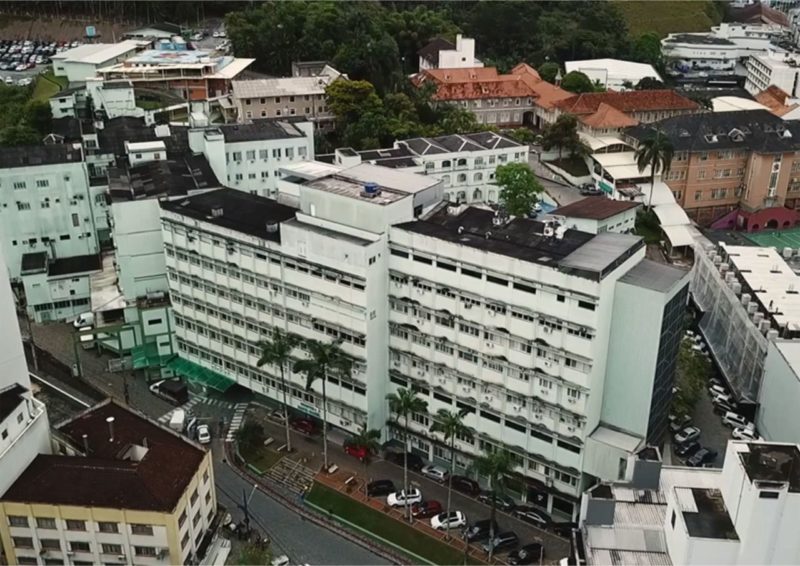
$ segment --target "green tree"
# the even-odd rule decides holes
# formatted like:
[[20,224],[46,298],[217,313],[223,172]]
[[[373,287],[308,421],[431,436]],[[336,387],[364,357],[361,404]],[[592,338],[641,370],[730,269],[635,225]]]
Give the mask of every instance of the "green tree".
[[11,147],[29,145],[37,145],[41,143],[42,137],[36,130],[29,126],[24,124],[19,124],[5,127],[0,132],[0,146]]
[[382,111],[383,103],[376,93],[373,85],[367,81],[357,81],[337,80],[326,87],[327,106],[336,118],[338,126],[345,126],[356,122],[366,112]]
[[655,175],[659,174],[666,176],[670,169],[674,154],[674,149],[670,138],[661,129],[653,129],[646,138],[640,141],[635,153],[635,158],[639,171],[644,172],[649,166],[651,169],[651,185],[646,209],[648,212],[651,208],[655,179]]
[[245,452],[249,452],[259,447],[264,438],[264,431],[261,424],[251,421],[246,421],[237,433],[237,440],[242,451]]
[[257,363],[258,368],[268,364],[279,367],[281,385],[283,396],[284,422],[286,438],[286,451],[291,453],[291,439],[289,419],[288,390],[285,378],[285,367],[291,361],[293,350],[300,344],[301,339],[298,335],[284,331],[278,328],[274,328],[271,340],[261,340],[257,345],[262,353]]
[[43,137],[52,132],[52,114],[50,105],[47,101],[31,100],[24,106],[23,116],[22,120],[28,126],[34,129]]
[[661,39],[658,34],[651,32],[647,32],[638,36],[634,42],[631,49],[631,58],[635,61],[650,64],[657,70],[661,70],[662,66]]
[[364,423],[358,433],[352,436],[347,442],[353,445],[363,447],[366,452],[365,456],[362,460],[365,470],[364,469],[365,480],[364,484],[365,494],[367,493],[368,475],[368,467],[371,462],[373,456],[379,452],[380,446],[381,432],[376,429],[368,429]]
[[564,148],[569,150],[578,146],[580,142],[577,126],[577,118],[571,114],[561,114],[553,123],[548,125],[543,131],[542,142],[543,148],[547,151],[557,146],[559,153],[559,161],[561,161]]
[[505,493],[507,478],[514,470],[518,464],[516,457],[505,449],[485,453],[473,462],[471,468],[477,475],[488,479],[491,498],[490,529],[490,542],[489,559],[490,563],[494,552],[491,543],[495,538],[494,525],[496,518],[496,511],[497,497]]
[[265,566],[270,564],[272,559],[272,554],[268,546],[249,542],[241,548],[237,563],[242,566],[263,565]]
[[538,196],[544,189],[528,166],[522,163],[509,163],[497,167],[495,181],[500,190],[499,199],[509,214],[517,216],[528,216],[538,201]]
[[337,339],[329,343],[325,343],[315,340],[306,340],[305,346],[309,354],[308,358],[296,361],[292,371],[306,374],[307,382],[306,389],[311,391],[314,381],[322,380],[322,416],[323,454],[324,468],[328,469],[327,417],[327,392],[326,385],[330,376],[334,375],[340,379],[348,379],[352,370],[352,359],[341,350],[341,339]]
[[452,39],[460,31],[457,25],[442,11],[425,6],[417,5],[413,9],[399,10],[387,10],[386,23],[386,29],[397,43],[402,63],[402,73],[407,74],[417,71],[418,51],[436,37],[448,37]]
[[539,66],[537,70],[541,78],[547,82],[554,83],[558,74],[560,70],[560,66],[556,62],[548,61]]
[[657,79],[650,77],[643,77],[635,86],[635,90],[657,90],[665,88],[665,84]]
[[692,349],[692,343],[688,341],[682,341],[679,349],[676,372],[676,392],[672,399],[671,406],[671,413],[678,416],[692,414],[694,407],[705,387],[712,368],[709,360],[700,353]]
[[[471,429],[465,425],[463,420],[468,411],[453,412],[445,409],[440,409],[435,416],[433,424],[430,429],[432,433],[440,433],[448,445],[450,453],[450,467],[448,479],[448,486],[446,510],[449,516],[451,508],[452,484],[452,478],[455,472],[455,442],[456,438],[466,439],[469,443],[473,441],[473,435]],[[449,522],[446,528],[446,537],[449,537]]]
[[564,76],[561,83],[561,87],[566,90],[578,94],[596,92],[596,86],[587,75],[579,71],[571,71]]
[[439,123],[442,135],[471,133],[482,129],[474,114],[468,110],[454,105],[449,104],[442,107]]
[[534,143],[537,137],[535,133],[531,130],[527,128],[521,127],[523,128],[517,128],[508,133],[507,136],[520,144],[529,145]]
[[[427,401],[418,397],[414,391],[410,389],[400,388],[397,392],[388,394],[386,398],[388,402],[390,411],[396,415],[398,419],[403,417],[404,423],[403,437],[404,451],[404,478],[403,483],[404,489],[404,493],[408,493],[409,488],[408,479],[408,468],[407,455],[410,448],[409,443],[410,434],[408,424],[409,416],[415,413],[421,413],[427,411]],[[408,522],[411,522],[411,506],[405,505]]]

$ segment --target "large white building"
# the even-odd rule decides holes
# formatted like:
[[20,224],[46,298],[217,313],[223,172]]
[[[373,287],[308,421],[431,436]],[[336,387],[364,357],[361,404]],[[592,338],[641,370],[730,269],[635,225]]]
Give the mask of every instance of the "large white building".
[[150,42],[145,40],[125,40],[120,42],[111,44],[97,43],[88,43],[56,54],[51,57],[53,64],[53,71],[56,76],[66,77],[70,83],[81,83],[96,75],[97,70],[124,61],[138,52],[150,46]]
[[795,526],[800,518],[800,448],[794,444],[729,441],[722,469],[662,466],[656,449],[648,448],[628,464],[629,473],[621,476],[619,483],[602,483],[585,492],[581,506],[580,529],[573,534],[574,563],[591,565],[626,564],[736,565],[769,564],[797,564],[800,560],[800,543]]
[[443,69],[483,67],[483,63],[475,57],[475,40],[458,34],[455,45],[443,38],[437,38],[433,40],[419,51],[419,71],[439,68]]
[[795,417],[796,408],[800,402],[800,341],[774,340],[768,344],[766,358],[764,364],[764,373],[760,389],[755,422],[760,435],[769,441],[800,443],[800,423]]
[[790,98],[797,98],[800,94],[800,87],[798,87],[798,75],[800,71],[800,55],[794,52],[790,53],[777,50],[771,50],[767,53],[751,56],[747,63],[745,89],[752,95],[757,95],[773,85],[779,88],[788,94]]
[[[164,242],[180,362],[194,365],[280,401],[276,368],[255,368],[259,353],[254,344],[277,327],[323,341],[338,337],[355,362],[352,376],[336,376],[327,384],[329,423],[353,432],[363,423],[382,430],[389,418],[385,395],[402,387],[413,388],[428,404],[428,413],[411,416],[413,449],[436,461],[447,458],[447,450],[428,433],[434,415],[439,408],[467,411],[466,423],[477,431],[475,443],[456,442],[458,467],[465,467],[471,457],[493,447],[505,447],[520,455],[521,497],[543,499],[553,509],[571,516],[578,494],[597,477],[615,477],[620,459],[663,435],[687,290],[687,273],[645,260],[643,243],[639,237],[613,233],[589,234],[521,218],[507,219],[489,210],[442,203],[443,187],[437,178],[364,164],[325,175],[294,179],[298,209],[237,191],[221,190],[161,204]],[[304,375],[289,374],[291,406],[315,416],[321,416],[320,383],[306,391]]]
[[575,71],[583,73],[588,76],[593,83],[598,83],[606,89],[618,91],[634,87],[643,79],[647,78],[662,81],[661,77],[651,65],[647,64],[609,58],[587,60],[569,61],[564,63],[566,74]]

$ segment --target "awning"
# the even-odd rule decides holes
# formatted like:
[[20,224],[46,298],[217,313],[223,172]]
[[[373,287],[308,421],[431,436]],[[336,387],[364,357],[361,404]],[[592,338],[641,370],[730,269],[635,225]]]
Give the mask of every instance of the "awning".
[[236,382],[227,377],[193,362],[179,357],[174,357],[166,366],[177,374],[192,382],[198,383],[224,393]]
[[672,226],[662,226],[661,228],[673,248],[693,245],[694,239],[688,225],[674,225]]
[[659,204],[654,207],[654,211],[660,222],[661,226],[690,225],[691,223],[690,219],[681,206],[676,203],[672,203],[670,204]]
[[131,352],[133,369],[142,369],[152,367],[160,367],[171,356],[160,356],[158,350],[158,345],[154,342],[132,347]]
[[[658,180],[657,179],[652,189],[652,199],[650,203],[653,207],[665,204],[675,204],[675,197],[668,185],[662,181]],[[642,202],[646,204],[650,198],[651,186],[649,182],[647,183],[641,183],[637,185],[643,193]]]

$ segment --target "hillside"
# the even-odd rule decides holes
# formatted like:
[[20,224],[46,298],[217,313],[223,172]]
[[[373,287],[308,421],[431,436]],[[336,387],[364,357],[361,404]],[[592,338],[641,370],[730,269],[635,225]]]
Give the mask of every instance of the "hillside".
[[708,31],[710,26],[718,24],[721,18],[713,2],[708,0],[672,1],[635,1],[613,0],[627,21],[631,37],[636,37],[643,33],[653,31],[663,37],[672,32],[691,32]]

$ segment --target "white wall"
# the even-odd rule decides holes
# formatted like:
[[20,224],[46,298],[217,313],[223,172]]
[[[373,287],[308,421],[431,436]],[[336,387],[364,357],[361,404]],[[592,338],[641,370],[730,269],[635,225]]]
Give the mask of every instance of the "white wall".
[[168,289],[161,231],[159,202],[156,198],[137,201],[120,201],[112,203],[111,208],[114,226],[114,238],[120,286],[126,299],[130,301],[153,292],[164,291]]
[[[759,403],[756,418],[757,430],[768,441],[800,443],[800,419],[795,418],[795,413],[800,404],[800,376],[796,373],[798,366],[794,365],[800,357],[800,343],[783,340],[769,343],[764,368],[764,374],[759,395]],[[795,355],[790,360],[786,357],[791,355]]]
[[17,382],[25,387],[30,388],[27,365],[22,346],[22,341],[15,308],[15,299],[10,284],[7,271],[4,264],[4,256],[0,248],[0,390]]
[[87,272],[70,274],[56,277],[49,277],[47,272],[22,276],[27,302],[27,314],[38,323],[45,322],[69,320],[91,309],[91,299],[90,276]]

